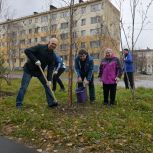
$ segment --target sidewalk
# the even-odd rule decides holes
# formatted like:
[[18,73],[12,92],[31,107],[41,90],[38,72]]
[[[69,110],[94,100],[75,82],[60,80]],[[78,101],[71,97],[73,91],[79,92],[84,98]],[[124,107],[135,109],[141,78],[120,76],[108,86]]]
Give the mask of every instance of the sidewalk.
[[[136,75],[135,78],[135,85],[136,89],[138,87],[153,88],[153,76],[151,75]],[[8,77],[13,78],[22,78],[22,74],[12,74]],[[118,86],[123,87],[125,86],[123,80],[123,79],[119,81]],[[95,75],[94,83],[95,81],[95,84],[100,84],[99,80]],[[61,77],[63,81],[67,81],[68,80],[67,77],[66,77],[62,75]],[[76,77],[74,74],[74,82],[76,82]]]
[[21,144],[19,144],[7,139],[0,136],[0,153],[38,153],[37,151],[33,151],[35,150],[33,149],[28,148]]

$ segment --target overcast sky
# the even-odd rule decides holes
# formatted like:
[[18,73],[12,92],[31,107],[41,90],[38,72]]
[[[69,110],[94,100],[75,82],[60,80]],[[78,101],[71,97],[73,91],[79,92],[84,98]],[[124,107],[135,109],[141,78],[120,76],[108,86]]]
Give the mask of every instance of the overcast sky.
[[[5,0],[5,5],[8,6],[9,6],[9,11],[13,18],[16,18],[24,16],[33,14],[33,12],[44,12],[48,10],[49,10],[49,5],[51,4],[57,7],[61,7],[64,6],[64,3],[62,3],[62,0]],[[147,18],[147,23],[148,23],[144,28],[142,32],[136,45],[136,49],[142,48],[144,49],[148,47],[153,49],[153,5],[152,5],[149,10]],[[126,1],[123,2],[121,13],[122,11],[122,16],[124,20],[124,27],[126,31],[127,35],[131,27],[131,19],[129,3],[130,0]],[[141,23],[140,15],[141,14],[137,13],[138,15],[136,18],[136,25],[135,32],[137,33],[139,31]],[[145,9],[146,9],[146,5],[151,1],[149,0],[139,0],[142,1],[144,3],[143,5],[139,7],[139,10]],[[119,0],[111,0],[116,7],[118,7],[118,3],[116,2]],[[126,47],[126,43],[123,39],[123,47]],[[69,0],[64,0],[67,1]],[[11,16],[10,18],[12,18]],[[77,0],[76,1],[77,3]],[[123,35],[122,36],[123,38]]]

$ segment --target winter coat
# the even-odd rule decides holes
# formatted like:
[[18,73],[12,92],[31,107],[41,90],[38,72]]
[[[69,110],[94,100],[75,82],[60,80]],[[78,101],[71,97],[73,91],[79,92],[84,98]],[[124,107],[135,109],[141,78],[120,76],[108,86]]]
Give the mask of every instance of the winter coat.
[[24,66],[24,71],[32,75],[32,76],[36,76],[37,77],[41,75],[41,71],[40,71],[38,66],[34,63],[39,60],[41,62],[41,66],[43,70],[47,67],[47,77],[48,81],[51,81],[52,79],[52,75],[55,65],[55,59],[56,55],[53,50],[51,51],[48,50],[48,45],[39,45],[29,48],[28,47],[25,51],[25,53],[28,58],[28,59]]
[[134,69],[132,56],[130,52],[128,52],[128,54],[124,57],[124,61],[123,70],[125,72],[134,72]]
[[120,78],[122,74],[122,70],[120,62],[118,58],[117,57],[113,57],[111,58],[104,58],[101,62],[99,70],[99,75],[100,81],[101,81],[105,84],[116,84],[116,77],[119,77]]
[[55,66],[55,71],[58,71],[60,69],[66,69],[65,63],[64,63],[62,58],[57,54],[56,53]]
[[[94,67],[93,58],[90,56],[88,54],[86,58],[84,70],[87,77],[86,77],[88,81],[91,81],[93,75],[93,71]],[[78,55],[75,59],[75,70],[78,77],[80,77],[84,74],[83,73],[81,70],[81,65],[79,56]]]

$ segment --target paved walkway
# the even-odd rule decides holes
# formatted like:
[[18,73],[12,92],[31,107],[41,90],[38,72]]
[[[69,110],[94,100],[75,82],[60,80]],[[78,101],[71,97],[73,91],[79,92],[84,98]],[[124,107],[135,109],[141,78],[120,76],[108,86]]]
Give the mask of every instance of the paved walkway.
[[2,137],[0,137],[0,153],[39,153],[33,149],[28,148],[21,144],[16,143],[12,141]]
[[[135,83],[136,89],[138,87],[153,88],[153,75],[138,75],[134,78],[137,78],[135,79]],[[22,74],[12,74],[11,73],[10,78],[22,78]],[[124,87],[125,86],[123,80],[120,80],[118,84],[118,86]],[[97,77],[96,76],[95,74],[95,84],[99,84],[100,83]],[[62,77],[61,76],[62,80],[67,80],[67,78],[63,76]],[[76,82],[76,79],[74,74],[74,82]]]

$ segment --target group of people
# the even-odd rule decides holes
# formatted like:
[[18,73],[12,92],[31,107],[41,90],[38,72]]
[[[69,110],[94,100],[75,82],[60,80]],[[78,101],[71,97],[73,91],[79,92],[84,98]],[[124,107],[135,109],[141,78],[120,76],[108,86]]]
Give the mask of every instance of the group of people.
[[[55,50],[58,44],[58,40],[55,38],[51,38],[48,44],[44,45],[39,45],[29,48],[25,49],[25,53],[28,59],[24,66],[24,71],[22,79],[21,84],[16,100],[16,108],[22,108],[24,96],[27,88],[32,77],[37,77],[42,84],[45,90],[47,102],[48,102],[48,107],[54,107],[59,106],[55,99],[52,93],[56,91],[56,83],[60,84],[61,91],[65,91],[65,88],[59,76],[64,72],[66,68],[62,58],[58,55]],[[99,68],[99,72],[98,76],[100,81],[102,82],[103,86],[104,105],[115,105],[116,90],[118,81],[122,75],[123,70],[124,72],[124,76],[125,86],[127,90],[130,86],[133,90],[134,86],[133,81],[133,61],[132,56],[128,49],[124,49],[124,54],[123,58],[124,62],[123,67],[122,67],[119,59],[114,54],[112,49],[108,48],[105,51],[105,55],[100,64]],[[88,53],[85,49],[80,49],[75,59],[74,66],[77,77],[78,88],[85,85],[89,85],[89,92],[90,102],[92,105],[95,101],[94,73],[94,64],[93,59]],[[40,69],[40,66],[43,71],[47,68],[47,83]],[[50,86],[52,82],[52,90]]]

